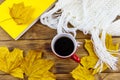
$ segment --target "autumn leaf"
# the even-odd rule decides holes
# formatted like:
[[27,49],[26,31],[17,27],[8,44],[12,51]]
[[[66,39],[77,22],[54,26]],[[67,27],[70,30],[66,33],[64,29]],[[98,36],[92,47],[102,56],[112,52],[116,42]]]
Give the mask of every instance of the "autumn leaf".
[[98,58],[95,54],[94,50],[93,49],[93,45],[91,41],[92,40],[85,40],[85,49],[88,51],[89,55],[87,56],[82,57],[81,60],[81,61],[77,68],[74,69],[71,73],[74,79],[77,80],[95,80],[95,79],[94,75],[98,72],[98,71],[99,70],[94,68],[98,60]]
[[18,25],[25,24],[28,22],[29,22],[29,21],[31,18],[32,12],[33,14],[33,8],[32,10],[31,6],[25,6],[23,2],[17,4],[13,4],[12,8],[10,8],[10,13],[9,11],[11,18],[12,16],[12,18]]
[[[95,66],[98,61],[99,60],[94,51],[94,48],[91,40],[85,40],[85,49],[88,51],[89,55],[89,56],[82,57],[84,58],[81,60],[81,64],[83,64],[86,68],[87,66],[87,69],[91,68],[93,70],[92,73],[93,74],[95,74],[99,72],[100,70],[100,66],[96,68],[95,67]],[[103,67],[102,71],[106,70],[107,68],[108,67],[104,64],[103,63]],[[106,36],[106,38],[107,38],[107,37]]]
[[[96,69],[95,66],[99,59],[98,58],[95,53],[94,48],[94,47],[91,40],[85,40],[85,49],[88,51],[89,55],[87,56],[82,57],[81,60],[81,61],[77,68],[74,69],[71,73],[74,79],[77,80],[95,80],[94,77],[94,75],[98,73],[100,70],[100,66],[101,68],[100,64]],[[107,34],[106,37],[106,45],[107,49],[111,51],[112,50],[118,50],[119,48],[119,44],[114,45],[112,41],[112,36],[111,36]],[[103,64],[103,66],[102,71],[106,70],[108,68],[106,64]]]
[[76,68],[71,72],[72,76],[75,80],[95,80],[94,75],[90,75],[93,74],[86,68],[79,64],[77,68]]
[[9,74],[15,77],[19,78],[23,78],[23,72],[21,68],[20,67],[21,64],[23,59],[23,51],[19,49],[16,48],[11,52],[10,53],[7,47],[0,47],[0,71],[2,71],[6,73],[7,74]]
[[49,70],[53,65],[54,64],[53,61],[44,59],[41,59],[41,57],[42,53],[40,52],[35,51],[31,50],[32,51],[29,51],[24,59],[23,63],[21,67],[25,73],[27,79],[30,80],[47,80],[45,79],[50,80],[55,80],[55,77],[53,73],[49,72]]
[[98,61],[98,58],[93,56],[84,56],[86,57],[82,57],[81,61],[81,65],[82,63],[83,67],[86,67],[86,69],[91,70],[89,69],[94,69],[95,66],[97,61]]
[[85,45],[84,45],[86,50],[88,51],[89,56],[92,56],[96,58],[98,57],[96,55],[93,48],[93,44],[91,40],[85,40]]
[[112,51],[112,50],[117,51],[119,48],[119,43],[115,44],[113,44],[112,40],[112,36],[107,34],[106,37],[106,46],[108,50],[109,52],[109,50]]

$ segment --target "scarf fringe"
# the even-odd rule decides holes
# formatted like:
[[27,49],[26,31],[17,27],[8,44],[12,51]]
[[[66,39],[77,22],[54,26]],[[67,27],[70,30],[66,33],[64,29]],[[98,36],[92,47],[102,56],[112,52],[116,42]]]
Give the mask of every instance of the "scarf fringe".
[[[104,63],[108,65],[108,67],[114,70],[118,69],[117,68],[117,61],[118,61],[117,57],[112,56],[107,50],[105,45],[105,41],[106,33],[108,33],[114,36],[120,36],[120,20],[113,22],[118,15],[120,15],[120,0],[58,0],[58,1],[52,9],[47,12],[46,12],[40,17],[41,23],[48,26],[53,29],[57,29],[57,33],[71,33],[71,31],[74,35],[75,38],[76,34],[77,29],[78,30],[83,31],[84,34],[91,34],[91,38],[93,42],[94,46],[94,49],[99,59],[98,64],[97,62],[96,67],[100,65],[101,65],[101,70],[103,67],[102,68],[103,63]],[[72,24],[74,28],[70,28],[68,27],[68,23]],[[102,37],[100,40],[99,36],[102,32]]]
[[[100,64],[101,64],[105,63],[107,66],[113,70],[117,70],[116,64],[118,60],[118,58],[111,55],[110,52],[108,52],[105,45],[103,45],[103,43],[101,39],[99,37],[99,30],[92,30],[91,32],[93,44],[94,44],[94,51],[95,51],[97,56],[98,56],[101,63],[99,63],[99,65],[97,63],[96,66],[97,68]],[[102,70],[102,69],[101,68],[101,70]]]

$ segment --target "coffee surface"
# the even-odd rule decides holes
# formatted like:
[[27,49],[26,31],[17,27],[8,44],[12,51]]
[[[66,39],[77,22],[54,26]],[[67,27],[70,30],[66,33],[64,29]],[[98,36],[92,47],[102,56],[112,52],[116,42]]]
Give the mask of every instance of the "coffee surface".
[[57,40],[56,41],[54,46],[55,52],[61,56],[67,56],[71,54],[73,52],[74,48],[74,44],[72,40],[66,37],[62,37]]

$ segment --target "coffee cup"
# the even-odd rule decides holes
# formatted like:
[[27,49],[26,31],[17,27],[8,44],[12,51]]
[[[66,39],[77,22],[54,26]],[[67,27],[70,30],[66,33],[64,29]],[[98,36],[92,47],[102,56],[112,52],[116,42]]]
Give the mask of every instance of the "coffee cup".
[[75,39],[75,37],[72,37],[74,36],[68,33],[60,33],[62,34],[57,34],[52,40],[51,44],[51,48],[54,54],[61,58],[70,58],[70,57],[77,62],[80,62],[80,59],[75,53],[77,49],[78,45],[78,43]]

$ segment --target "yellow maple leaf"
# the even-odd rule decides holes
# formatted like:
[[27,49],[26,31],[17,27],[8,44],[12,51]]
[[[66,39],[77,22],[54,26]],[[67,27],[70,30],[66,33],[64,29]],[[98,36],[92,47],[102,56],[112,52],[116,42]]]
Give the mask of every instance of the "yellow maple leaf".
[[24,59],[23,63],[21,67],[25,73],[28,80],[47,80],[45,79],[50,80],[55,80],[55,78],[54,74],[48,71],[53,65],[54,64],[53,61],[44,59],[41,59],[41,57],[42,53],[40,52],[35,51],[31,50],[30,50]]
[[97,58],[97,57],[95,53],[93,48],[93,44],[91,40],[85,40],[85,45],[84,45],[86,50],[88,51],[89,56],[92,56]]
[[[91,40],[87,40],[85,41],[85,48],[88,52],[89,53],[89,56],[85,56],[85,57],[83,57],[83,59],[81,60],[81,64],[83,64],[84,66],[87,67],[88,70],[90,68],[90,69],[93,69],[93,71],[92,71],[93,73],[92,74],[95,74],[98,73],[100,71],[100,66],[98,67],[96,69],[94,68],[97,62],[98,62],[98,57],[96,55],[94,51],[94,48]],[[103,72],[105,70],[107,69],[107,66],[105,64],[103,64],[103,69],[102,69]],[[107,39],[107,36],[106,36]],[[85,59],[84,58],[85,58]]]
[[[94,80],[93,76],[99,72],[100,70],[100,65],[96,68],[94,68],[99,59],[98,58],[95,53],[94,50],[94,48],[91,40],[85,40],[85,49],[88,51],[89,55],[87,56],[82,57],[81,59],[81,63],[80,64],[82,65],[78,65],[78,67],[72,71],[72,75],[74,79],[75,77],[75,80]],[[107,34],[106,37],[106,45],[107,49],[111,51],[112,50],[118,50],[119,46],[119,44],[114,45],[112,42],[112,37],[111,36]],[[106,64],[103,64],[103,68],[102,71],[106,70],[108,68]],[[91,77],[91,78],[88,77],[92,76]],[[86,77],[88,78],[85,78]]]
[[11,52],[10,53],[7,47],[0,47],[0,62],[1,66],[0,64],[0,70],[15,77],[19,78],[23,78],[23,72],[21,68],[20,67],[21,64],[23,59],[23,51],[19,49],[16,48]]
[[12,8],[10,8],[10,13],[9,11],[11,18],[12,16],[12,18],[18,25],[25,24],[28,22],[29,22],[29,21],[31,18],[32,12],[33,14],[33,8],[32,10],[31,6],[29,6],[25,7],[23,2],[17,4],[13,4]]
[[81,65],[80,64],[76,67],[78,68],[76,68],[71,72],[72,76],[75,80],[95,80],[94,75],[90,75],[93,74],[87,69]]
[[85,69],[91,70],[89,69],[94,69],[95,66],[97,61],[98,61],[98,58],[93,56],[84,56],[86,57],[82,57],[81,62],[81,64],[85,67],[87,68]]
[[112,40],[112,36],[107,34],[106,36],[106,40],[105,44],[106,42],[106,46],[109,52],[109,49],[112,53],[112,50],[117,51],[119,48],[119,43],[115,44],[113,44]]

